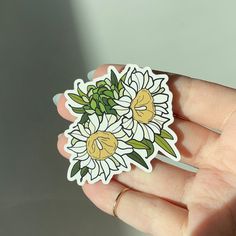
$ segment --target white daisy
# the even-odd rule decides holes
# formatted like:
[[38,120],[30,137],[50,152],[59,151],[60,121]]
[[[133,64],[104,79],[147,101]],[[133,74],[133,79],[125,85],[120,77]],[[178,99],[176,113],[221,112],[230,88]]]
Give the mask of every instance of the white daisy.
[[134,135],[133,138],[139,141],[143,140],[145,138],[153,142],[154,140],[154,134],[159,134],[165,122],[169,121],[169,94],[164,92],[167,88],[166,83],[165,85],[167,79],[165,75],[157,76],[153,74],[153,77],[150,76],[149,70],[138,70],[134,68],[130,75],[126,77],[125,81],[123,82],[124,92],[122,96],[117,100],[114,101],[118,104],[113,107],[117,112],[119,116],[124,116],[123,122],[123,126],[126,133],[130,136]]
[[[104,114],[101,121],[99,119],[95,114],[89,116],[89,119],[86,126],[84,126],[76,122],[70,126],[70,129],[65,133],[69,140],[68,144],[65,148],[74,154],[70,160],[71,164],[68,171],[68,180],[77,180],[78,184],[82,185],[87,180],[90,184],[101,180],[105,183],[108,183],[114,174],[118,174],[124,171],[130,170],[130,163],[126,155],[133,152],[133,147],[126,143],[128,137],[122,129],[121,124],[122,120],[117,120],[116,116]],[[71,176],[72,167],[79,161],[80,163],[80,170],[84,167],[88,167],[88,172],[81,180],[81,171],[78,171],[77,175]]]

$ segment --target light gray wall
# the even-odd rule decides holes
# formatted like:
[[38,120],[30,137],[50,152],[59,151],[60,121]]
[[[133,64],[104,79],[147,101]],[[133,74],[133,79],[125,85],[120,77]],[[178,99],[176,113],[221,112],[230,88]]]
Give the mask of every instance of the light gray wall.
[[236,6],[235,1],[155,1],[73,0],[31,1],[33,0],[11,1],[0,1],[0,164],[0,235],[8,236],[75,235],[143,235],[97,210],[84,196],[80,188],[66,180],[67,161],[60,157],[56,149],[56,136],[67,127],[68,123],[59,118],[51,101],[53,95],[70,87],[75,78],[84,77],[88,71],[103,63],[135,63],[141,65],[148,65],[154,68],[181,73],[236,87],[236,82],[234,73],[236,53],[236,31],[235,27],[236,17],[234,10]]

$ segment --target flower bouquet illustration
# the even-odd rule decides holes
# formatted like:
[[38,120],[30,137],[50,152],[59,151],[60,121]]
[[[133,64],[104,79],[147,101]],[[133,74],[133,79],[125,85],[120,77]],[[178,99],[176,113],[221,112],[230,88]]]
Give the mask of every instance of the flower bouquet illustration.
[[141,68],[135,65],[128,64],[122,72],[118,72],[115,67],[111,66],[108,69],[107,74],[94,80],[86,83],[79,79],[74,82],[74,89],[64,92],[67,99],[66,106],[73,115],[77,117],[76,121],[70,125],[69,129],[65,131],[65,135],[69,139],[64,149],[71,154],[70,163],[67,175],[68,180],[72,181],[76,180],[79,185],[83,185],[86,181],[89,183],[94,183],[100,180],[104,183],[107,184],[115,174],[119,174],[124,171],[130,171],[133,164],[144,171],[148,172],[152,172],[151,160],[157,157],[158,152],[176,161],[180,161],[180,155],[175,145],[177,138],[176,134],[168,126],[173,123],[172,104],[172,94],[167,86],[168,76],[165,74],[154,74],[149,67]]

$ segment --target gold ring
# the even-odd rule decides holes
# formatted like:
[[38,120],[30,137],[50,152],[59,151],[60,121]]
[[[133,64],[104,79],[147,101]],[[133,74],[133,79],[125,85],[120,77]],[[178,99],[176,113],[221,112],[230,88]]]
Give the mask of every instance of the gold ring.
[[129,188],[125,188],[121,190],[117,196],[114,203],[113,208],[113,216],[117,218],[118,218],[117,213],[117,209],[122,196],[124,196],[122,195],[131,189]]

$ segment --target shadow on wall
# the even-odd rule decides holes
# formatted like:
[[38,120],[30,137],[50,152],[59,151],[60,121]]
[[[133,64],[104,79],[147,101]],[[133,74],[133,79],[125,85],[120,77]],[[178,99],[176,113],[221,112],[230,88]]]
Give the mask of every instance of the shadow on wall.
[[110,217],[97,210],[84,196],[80,188],[74,183],[68,183],[66,179],[67,161],[59,157],[56,148],[56,135],[63,131],[69,124],[57,116],[56,111],[51,99],[55,93],[62,92],[67,88],[72,87],[73,79],[86,75],[86,68],[71,13],[70,2],[59,0],[49,1],[45,0],[37,1],[23,0],[21,1],[1,1],[0,12],[0,95],[1,110],[0,119],[0,144],[1,148],[0,165],[0,235],[8,236],[49,235],[122,235],[119,223]]

